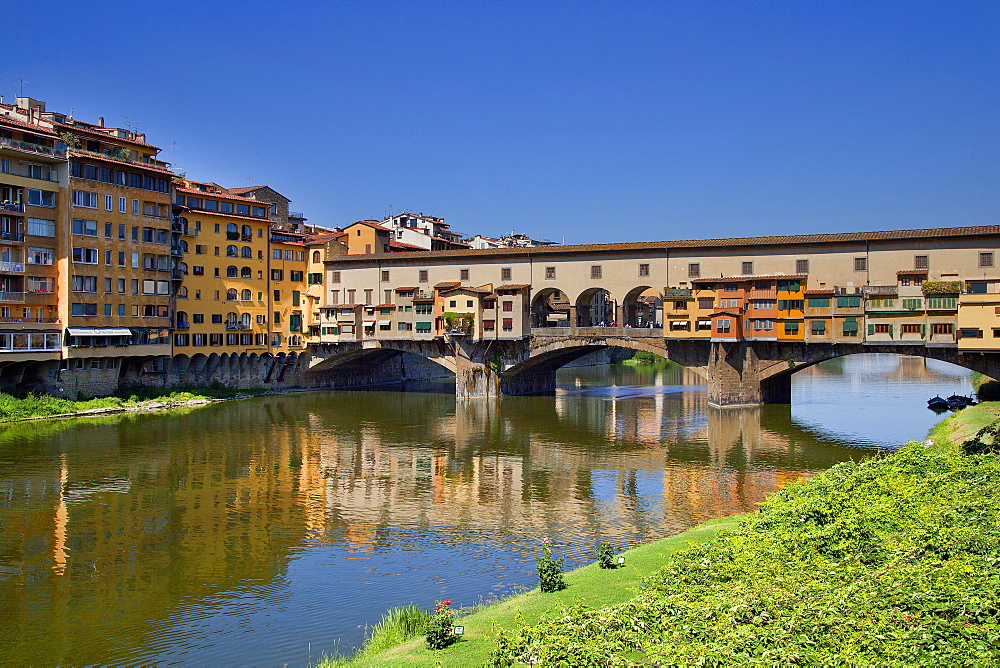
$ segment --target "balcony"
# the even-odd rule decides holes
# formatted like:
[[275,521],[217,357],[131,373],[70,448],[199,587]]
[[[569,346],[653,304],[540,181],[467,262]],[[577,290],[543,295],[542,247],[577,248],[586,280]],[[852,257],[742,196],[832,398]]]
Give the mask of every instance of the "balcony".
[[249,331],[252,327],[248,324],[237,322],[229,322],[231,323],[226,323],[225,328],[228,331]]
[[24,238],[23,232],[19,231],[5,231],[0,233],[0,241],[18,242],[22,242]]
[[179,330],[186,330],[190,328],[189,322],[183,321],[185,322],[177,322],[175,328]]
[[32,143],[0,137],[0,147],[4,147],[27,152],[59,158],[65,158],[66,154],[65,149],[54,148]]
[[25,211],[23,203],[19,202],[13,202],[5,201],[0,203],[0,211],[14,212],[18,213],[22,213]]
[[183,254],[183,249],[179,246],[171,246],[170,252],[172,256],[181,257]]
[[0,323],[9,324],[21,323],[42,324],[57,324],[61,322],[59,318],[0,318]]
[[25,292],[4,291],[0,291],[0,302],[24,302]]
[[689,288],[666,288],[663,297],[666,299],[676,297],[688,297],[692,296],[693,290]]
[[0,272],[9,273],[24,273],[24,264],[20,262],[0,261]]
[[890,295],[895,296],[898,292],[898,286],[863,286],[862,289],[863,294],[868,295]]

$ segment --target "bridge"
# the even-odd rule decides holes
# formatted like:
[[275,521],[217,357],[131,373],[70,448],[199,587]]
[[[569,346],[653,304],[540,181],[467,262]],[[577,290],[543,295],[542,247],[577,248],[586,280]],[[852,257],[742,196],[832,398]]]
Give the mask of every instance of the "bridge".
[[1000,374],[1000,278],[994,255],[1000,244],[1000,225],[915,230],[529,248],[337,256],[326,260],[325,304],[302,376],[303,384],[368,385],[427,374],[426,364],[456,376],[456,395],[465,398],[554,392],[556,369],[597,351],[616,349],[651,352],[688,367],[705,379],[711,404],[725,406],[789,402],[791,374],[820,361],[854,353],[889,352],[940,359],[996,377]]

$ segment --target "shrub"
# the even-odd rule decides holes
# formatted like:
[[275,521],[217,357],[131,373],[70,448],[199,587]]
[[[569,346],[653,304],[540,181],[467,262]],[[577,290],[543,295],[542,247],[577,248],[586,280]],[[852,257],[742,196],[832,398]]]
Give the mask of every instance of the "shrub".
[[603,541],[598,544],[596,552],[598,559],[599,567],[603,569],[613,569],[617,567],[614,561],[614,551],[610,542]]
[[435,612],[426,627],[426,641],[429,648],[433,650],[446,648],[458,640],[458,636],[454,634],[453,612],[450,608],[451,600],[436,602]]
[[546,538],[543,542],[543,555],[536,566],[539,577],[539,588],[544,593],[549,593],[558,591],[564,589],[566,585],[563,578],[563,566],[564,558],[553,559],[549,539]]
[[360,654],[362,656],[374,655],[418,636],[424,631],[434,617],[429,611],[419,609],[416,605],[412,604],[391,608],[384,614],[379,622],[372,627],[370,635],[365,642]]

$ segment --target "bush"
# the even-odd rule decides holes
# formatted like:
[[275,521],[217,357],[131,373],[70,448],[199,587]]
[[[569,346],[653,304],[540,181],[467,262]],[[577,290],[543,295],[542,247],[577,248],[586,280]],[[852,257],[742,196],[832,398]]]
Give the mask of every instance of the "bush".
[[614,551],[610,543],[611,542],[603,541],[598,544],[596,552],[598,559],[599,567],[603,569],[613,569],[617,567],[614,561]]
[[443,649],[457,641],[458,637],[454,632],[453,612],[450,608],[451,600],[437,602],[434,613],[426,627],[426,643],[431,650]]
[[555,592],[565,588],[565,583],[563,577],[563,568],[564,558],[552,559],[552,555],[549,540],[546,538],[543,542],[543,555],[536,567],[539,577],[539,587],[542,593],[548,593]]
[[412,603],[407,605],[391,608],[384,614],[379,622],[372,627],[371,634],[366,640],[359,656],[366,656],[373,655],[403,643],[420,635],[432,620],[433,616],[430,612],[420,609]]
[[659,665],[1000,665],[1000,466],[1000,455],[963,456],[957,447],[940,453],[913,442],[890,456],[861,463],[843,463],[804,483],[789,485],[769,499],[738,528],[704,544],[674,554],[660,572],[647,578],[639,595],[629,602],[597,611],[580,604],[559,610],[535,626],[501,631],[491,659],[495,666],[528,660],[555,665],[610,665],[648,663]]

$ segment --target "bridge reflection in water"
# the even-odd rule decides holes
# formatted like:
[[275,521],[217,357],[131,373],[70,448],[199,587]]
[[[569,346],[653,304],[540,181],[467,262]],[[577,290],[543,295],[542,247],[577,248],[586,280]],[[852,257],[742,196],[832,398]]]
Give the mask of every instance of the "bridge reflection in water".
[[340,639],[347,646],[360,640],[359,625],[372,622],[387,607],[412,601],[423,604],[445,595],[466,603],[489,591],[532,582],[538,540],[551,536],[574,564],[587,560],[599,537],[623,546],[673,533],[709,518],[745,511],[786,482],[864,453],[793,419],[788,406],[709,410],[705,393],[677,368],[612,368],[564,371],[556,397],[509,397],[500,402],[455,402],[450,392],[353,392],[288,395],[212,406],[180,414],[115,417],[82,422],[18,425],[0,435],[0,599],[6,632],[0,636],[0,657],[17,664],[163,662],[230,663],[240,656],[261,663],[305,664]]

